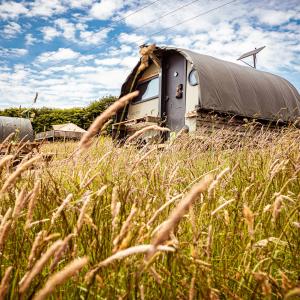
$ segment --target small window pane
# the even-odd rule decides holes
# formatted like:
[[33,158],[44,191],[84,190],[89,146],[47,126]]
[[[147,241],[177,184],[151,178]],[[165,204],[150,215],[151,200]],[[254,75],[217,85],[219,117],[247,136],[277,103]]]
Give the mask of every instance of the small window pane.
[[189,74],[188,81],[189,79],[189,84],[193,86],[197,85],[198,83],[198,79],[197,74],[195,69],[193,69]]
[[157,77],[150,80],[137,85],[137,89],[138,89],[140,93],[138,97],[133,101],[134,103],[147,100],[147,99],[151,99],[157,97],[158,97],[159,91],[159,78]]

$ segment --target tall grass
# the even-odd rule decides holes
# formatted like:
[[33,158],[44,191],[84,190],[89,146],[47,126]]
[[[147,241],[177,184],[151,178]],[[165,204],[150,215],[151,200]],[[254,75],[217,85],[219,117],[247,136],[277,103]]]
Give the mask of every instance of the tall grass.
[[0,299],[43,299],[47,297],[54,299],[228,299],[292,298],[299,294],[300,259],[300,154],[299,150],[300,140],[298,131],[290,129],[281,132],[247,132],[239,138],[237,133],[218,131],[207,134],[200,131],[195,137],[182,136],[163,149],[155,146],[139,149],[133,146],[119,147],[108,138],[101,137],[94,140],[92,147],[75,158],[70,156],[78,146],[74,143],[58,143],[44,145],[42,152],[56,154],[52,162],[46,164],[41,162],[41,157],[25,159],[19,167],[12,167],[14,157],[2,157],[1,169],[0,268]]

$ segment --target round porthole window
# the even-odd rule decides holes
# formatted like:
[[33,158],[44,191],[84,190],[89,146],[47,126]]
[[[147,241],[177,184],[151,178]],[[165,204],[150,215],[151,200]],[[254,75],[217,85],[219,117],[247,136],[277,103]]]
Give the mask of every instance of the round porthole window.
[[195,69],[192,69],[189,74],[188,77],[189,84],[192,86],[196,86],[198,83],[199,85],[197,73]]

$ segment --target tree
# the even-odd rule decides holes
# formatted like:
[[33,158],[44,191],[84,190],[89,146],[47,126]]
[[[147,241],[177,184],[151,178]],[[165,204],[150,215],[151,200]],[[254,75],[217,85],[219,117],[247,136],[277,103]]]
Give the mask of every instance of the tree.
[[87,129],[97,116],[99,115],[117,99],[116,97],[112,96],[108,96],[92,102],[86,107],[82,108],[78,108],[60,109],[43,107],[41,108],[10,108],[0,111],[0,115],[5,116],[30,118],[32,123],[33,128],[36,133],[48,130],[51,130],[53,124],[62,124],[71,122],[85,129]]

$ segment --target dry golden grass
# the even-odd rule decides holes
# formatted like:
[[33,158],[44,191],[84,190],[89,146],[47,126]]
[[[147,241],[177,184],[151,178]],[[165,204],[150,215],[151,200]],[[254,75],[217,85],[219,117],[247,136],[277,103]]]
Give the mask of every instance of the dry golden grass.
[[46,299],[158,299],[243,299],[280,298],[292,299],[299,295],[300,245],[300,167],[299,134],[297,130],[288,129],[277,132],[262,131],[255,134],[250,129],[242,136],[221,130],[208,134],[200,131],[195,137],[181,136],[163,149],[153,146],[140,149],[130,145],[119,147],[108,137],[97,137],[87,143],[92,146],[81,153],[76,162],[69,157],[79,146],[75,143],[44,144],[42,152],[57,153],[49,164],[42,163],[40,156],[32,158],[13,168],[14,158],[8,155],[0,161],[1,176],[0,259],[0,299]]

